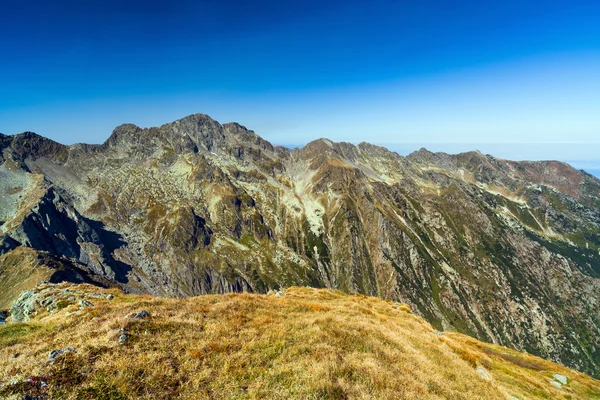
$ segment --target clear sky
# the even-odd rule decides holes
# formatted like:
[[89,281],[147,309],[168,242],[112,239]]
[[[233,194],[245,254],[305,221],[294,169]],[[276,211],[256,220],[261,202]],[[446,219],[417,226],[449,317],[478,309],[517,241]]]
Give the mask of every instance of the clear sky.
[[[495,143],[577,143],[582,153],[566,155],[562,159],[591,159],[589,143],[600,144],[600,2],[596,0],[542,1],[277,0],[131,1],[118,0],[0,1],[0,132],[11,134],[29,130],[65,143],[102,143],[116,125],[127,122],[151,127],[200,111],[222,122],[237,121],[277,144],[302,144],[319,137],[354,142],[366,141],[395,147],[424,145],[444,150],[444,143],[475,144],[494,154]],[[549,158],[524,148],[514,158]],[[561,146],[551,145],[558,153],[548,157],[561,158]]]

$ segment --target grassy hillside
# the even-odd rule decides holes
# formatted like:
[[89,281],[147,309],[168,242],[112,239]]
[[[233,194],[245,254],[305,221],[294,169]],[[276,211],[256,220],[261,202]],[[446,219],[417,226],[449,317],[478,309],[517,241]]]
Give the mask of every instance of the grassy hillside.
[[21,291],[33,288],[41,281],[49,280],[54,271],[43,264],[38,257],[38,253],[34,250],[26,247],[20,247],[0,256],[0,309],[8,309],[15,298],[18,297]]
[[[24,395],[38,395],[69,399],[172,399],[268,398],[329,399],[362,398],[383,399],[600,399],[600,382],[587,376],[541,359],[450,332],[439,333],[420,317],[412,314],[407,306],[370,297],[306,288],[290,288],[279,294],[260,295],[240,294],[202,296],[181,300],[128,295],[112,289],[104,291],[92,285],[41,285],[36,290],[38,307],[28,323],[10,323],[0,328],[0,398],[20,398]],[[51,350],[75,348],[48,360]],[[553,375],[558,373],[565,376],[568,382],[560,387]],[[145,310],[149,316],[135,314]]]

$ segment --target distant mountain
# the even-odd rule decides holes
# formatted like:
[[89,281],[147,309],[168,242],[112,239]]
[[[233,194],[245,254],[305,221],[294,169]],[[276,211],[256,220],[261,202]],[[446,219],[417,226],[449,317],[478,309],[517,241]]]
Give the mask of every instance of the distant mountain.
[[357,146],[320,139],[294,150],[274,146],[237,123],[222,124],[198,113],[160,127],[145,129],[129,124],[118,126],[104,144],[65,146],[32,133],[0,137],[0,282],[20,282],[18,290],[11,284],[1,288],[5,308],[17,292],[42,280],[88,282],[103,286],[116,285],[130,292],[179,297],[202,294],[246,291],[261,292],[296,285],[333,288],[405,302],[440,330],[456,330],[484,340],[535,354],[599,377],[600,369],[600,180],[560,162],[513,162],[474,152],[457,154],[433,153],[422,149],[405,157],[365,142]]

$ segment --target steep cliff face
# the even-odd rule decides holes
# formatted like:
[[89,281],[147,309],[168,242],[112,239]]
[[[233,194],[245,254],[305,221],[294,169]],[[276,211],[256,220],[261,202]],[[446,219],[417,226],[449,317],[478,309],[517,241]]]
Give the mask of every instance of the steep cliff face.
[[239,124],[221,124],[200,113],[157,128],[143,129],[130,124],[118,127],[104,144],[63,146],[33,134],[1,137],[0,194],[0,252],[7,254],[24,246],[59,257],[85,273],[86,279],[112,283],[127,290],[169,296],[185,296],[236,291],[262,292],[292,285],[336,288],[406,302],[439,329],[455,329],[485,340],[531,352],[600,377],[600,180],[560,162],[511,162],[474,152],[452,155],[421,150],[405,157],[365,142],[357,146],[320,139],[292,151],[272,145]]

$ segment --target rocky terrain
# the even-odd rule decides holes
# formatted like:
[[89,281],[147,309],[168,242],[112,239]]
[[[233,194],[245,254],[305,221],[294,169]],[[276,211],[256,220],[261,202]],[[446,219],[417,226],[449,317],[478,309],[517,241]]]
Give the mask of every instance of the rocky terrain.
[[104,290],[90,285],[63,284],[42,284],[21,293],[11,310],[13,322],[0,327],[0,399],[112,399],[383,399],[514,400],[559,399],[584,400],[600,398],[600,382],[584,374],[530,355],[476,340],[455,332],[439,332],[403,304],[357,294],[349,295],[336,290],[291,287],[264,295],[250,294],[205,295],[184,300],[126,294],[117,289]]
[[440,331],[458,331],[483,340],[538,355],[599,378],[600,372],[600,180],[560,162],[512,162],[473,152],[451,155],[421,150],[405,157],[365,142],[358,146],[321,139],[294,150],[274,146],[237,123],[221,124],[199,113],[160,127],[144,129],[128,124],[117,127],[104,144],[64,146],[32,133],[0,137],[0,286],[2,308],[9,308],[11,300],[40,281],[88,282],[102,287],[117,286],[129,292],[175,297],[232,292],[264,293],[295,285],[330,288],[404,302]]

